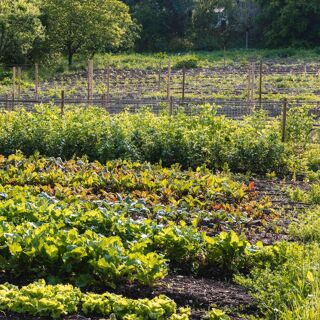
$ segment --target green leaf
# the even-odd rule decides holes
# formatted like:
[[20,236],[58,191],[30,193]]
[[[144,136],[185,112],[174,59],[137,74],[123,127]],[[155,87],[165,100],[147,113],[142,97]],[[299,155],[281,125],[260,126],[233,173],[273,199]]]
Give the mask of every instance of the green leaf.
[[23,250],[20,244],[18,243],[12,243],[14,244],[10,244],[8,245],[10,253],[15,256],[15,255],[19,255]]

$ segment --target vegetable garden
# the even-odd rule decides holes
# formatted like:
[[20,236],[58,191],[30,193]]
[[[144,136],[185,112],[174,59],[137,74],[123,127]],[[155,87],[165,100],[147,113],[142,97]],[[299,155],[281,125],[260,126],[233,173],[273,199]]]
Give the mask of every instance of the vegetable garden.
[[[308,105],[295,105],[288,110],[285,128],[281,116],[270,117],[267,111],[254,109],[240,121],[219,115],[219,107],[208,104],[191,105],[189,114],[178,108],[171,115],[166,106],[156,114],[148,107],[138,108],[134,114],[129,110],[113,115],[103,108],[97,106],[83,107],[65,104],[62,114],[53,103],[35,105],[31,113],[21,106],[0,113],[0,308],[2,319],[117,319],[170,320],[205,319],[213,320],[246,319],[314,320],[320,317],[319,293],[320,275],[318,264],[320,257],[319,233],[320,229],[320,142],[319,119]],[[236,88],[236,76],[232,77],[233,66],[225,66],[235,83],[228,82],[230,92]],[[192,87],[196,96],[203,82],[198,79]],[[146,77],[148,71],[141,71],[140,84]],[[304,80],[316,83],[307,73]],[[276,66],[277,72],[282,72],[284,67]],[[220,73],[218,67],[213,73],[218,77]],[[187,71],[192,74],[199,76],[198,71]]]

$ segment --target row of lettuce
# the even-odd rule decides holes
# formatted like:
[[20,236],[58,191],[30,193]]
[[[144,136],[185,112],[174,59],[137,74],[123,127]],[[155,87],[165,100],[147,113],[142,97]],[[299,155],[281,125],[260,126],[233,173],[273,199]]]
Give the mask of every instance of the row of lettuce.
[[[9,284],[0,285],[0,310],[39,316],[49,316],[57,319],[63,315],[74,314],[80,312],[86,315],[110,316],[119,319],[178,319],[185,320],[189,319],[190,309],[182,308],[177,312],[176,303],[164,296],[159,296],[152,299],[141,299],[135,300],[109,293],[100,294],[90,293],[83,293],[77,288],[70,285],[47,285],[43,279],[27,286],[19,288]],[[317,319],[319,315],[319,271],[317,263],[320,251],[319,245],[311,244],[304,246],[292,243],[282,243],[276,247],[278,252],[287,258],[281,263],[277,262],[273,264],[256,265],[248,276],[236,275],[236,281],[251,290],[251,294],[256,298],[259,304],[261,313],[265,319]],[[225,313],[219,310],[214,309],[207,313],[204,319],[220,320],[229,318]],[[257,319],[252,316],[250,319]]]
[[151,300],[147,299],[141,299],[135,300],[122,297],[122,296],[110,293],[99,294],[89,293],[83,293],[77,288],[70,285],[47,285],[44,280],[40,280],[31,284],[19,288],[13,285],[7,284],[0,285],[0,310],[41,316],[50,316],[53,318],[59,318],[64,315],[75,314],[81,311],[84,315],[114,316],[118,319],[124,319],[128,320],[139,319],[143,320],[154,319],[184,320],[189,319],[190,310],[182,307],[178,313],[175,302],[165,296],[158,296]]
[[[316,121],[306,107],[290,108],[288,115],[286,136],[288,144],[281,143],[281,118],[270,120],[264,112],[258,111],[240,122],[216,115],[216,108],[209,105],[195,108],[193,117],[180,112],[171,118],[165,111],[159,117],[146,110],[142,110],[136,114],[124,112],[113,117],[102,109],[96,108],[81,109],[74,107],[67,107],[62,118],[56,107],[40,106],[32,113],[20,109],[14,112],[0,113],[0,153],[6,156],[19,150],[29,156],[38,151],[44,155],[69,159],[73,157],[86,155],[92,160],[98,160],[103,163],[107,161],[121,158],[135,161],[157,163],[161,162],[165,167],[179,162],[184,168],[195,168],[204,164],[213,169],[223,169],[228,168],[233,172],[250,172],[260,174],[272,173],[283,174],[320,165],[319,156],[315,159],[309,155],[311,141],[319,141],[319,132],[312,134],[312,126]],[[302,148],[306,164],[300,168],[302,162],[297,160],[297,154]]]
[[[19,288],[8,283],[0,285],[0,310],[5,311],[9,310],[16,313],[29,314],[36,316],[49,316],[54,319],[60,318],[66,315],[75,314],[80,312],[87,316],[107,316],[111,319],[136,320],[150,320],[154,319],[165,320],[188,320],[191,313],[190,308],[186,307],[182,307],[178,310],[175,302],[164,295],[157,296],[152,299],[131,299],[115,294],[107,292],[102,294],[90,293],[83,293],[77,288],[70,285],[49,285],[43,280],[39,280],[31,284]],[[223,311],[213,308],[205,314],[204,319],[211,320],[231,320]]]

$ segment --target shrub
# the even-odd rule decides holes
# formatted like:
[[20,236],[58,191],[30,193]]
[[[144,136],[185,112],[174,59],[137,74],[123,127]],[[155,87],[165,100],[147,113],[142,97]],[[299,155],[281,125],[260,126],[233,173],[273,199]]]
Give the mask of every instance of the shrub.
[[190,69],[197,68],[199,65],[199,59],[196,57],[191,57],[187,58],[184,58],[178,61],[174,64],[173,68],[178,69],[182,69],[184,66],[186,69]]
[[115,116],[111,116],[103,110],[98,108],[90,108],[83,110],[71,107],[67,107],[63,119],[53,107],[47,107],[39,106],[34,114],[21,110],[0,115],[0,153],[8,155],[18,150],[29,156],[37,151],[44,155],[69,159],[75,156],[88,156],[90,160],[98,160],[103,163],[107,161],[120,158],[155,163],[162,162],[166,167],[179,162],[183,168],[195,168],[205,163],[209,168],[222,170],[227,164],[232,171],[262,174],[273,171],[279,174],[283,174],[287,171],[286,154],[278,132],[279,125],[276,121],[272,122],[258,120],[254,117],[248,118],[240,127],[237,121],[216,116],[214,110],[209,106],[198,108],[198,114],[191,117],[183,113],[179,113],[172,117],[165,114],[157,116],[145,109],[134,115],[125,112]]

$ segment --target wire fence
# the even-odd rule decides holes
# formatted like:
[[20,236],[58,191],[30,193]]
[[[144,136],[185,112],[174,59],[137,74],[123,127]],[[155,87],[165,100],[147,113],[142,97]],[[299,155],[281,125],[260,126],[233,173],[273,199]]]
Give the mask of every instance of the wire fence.
[[[44,80],[39,75],[42,67],[37,64],[33,68],[29,66],[3,66],[3,69],[12,72],[12,81],[2,88],[0,84],[0,109],[5,110],[16,110],[22,107],[30,111],[34,111],[37,104],[50,104],[60,107],[63,114],[66,105],[75,105],[79,107],[97,106],[105,109],[112,114],[116,114],[126,110],[133,112],[137,112],[146,106],[156,114],[166,109],[171,114],[181,109],[188,114],[192,114],[196,107],[207,103],[217,105],[217,114],[236,119],[241,119],[257,109],[265,110],[270,117],[278,117],[284,113],[284,103],[288,109],[294,106],[307,105],[316,119],[320,119],[320,91],[318,83],[320,76],[320,61],[312,64],[298,63],[280,64],[270,60],[243,63],[235,62],[224,66],[220,65],[211,68],[177,69],[173,68],[170,59],[167,68],[145,70],[129,69],[118,69],[111,66],[94,70],[92,59],[88,63],[87,71],[83,70],[77,73],[63,74]],[[31,71],[34,83],[24,83],[23,73],[24,69]],[[293,97],[306,93],[312,94],[315,100],[307,99],[302,101]],[[296,81],[291,75],[299,78],[293,87],[286,87],[284,80]],[[277,96],[281,95],[289,99],[289,103],[279,99],[270,99],[270,94]]]
[[320,63],[306,64],[292,64],[284,65],[266,61],[241,63],[237,62],[224,66],[219,65],[208,68],[173,68],[170,61],[167,68],[141,70],[135,69],[123,69],[110,66],[93,70],[93,61],[89,61],[87,71],[81,70],[76,72],[61,74],[47,78],[41,78],[41,72],[46,73],[46,67],[37,64],[32,68],[24,66],[3,66],[2,68],[11,73],[12,79],[7,78],[6,85],[0,85],[0,97],[4,98],[6,94],[19,99],[48,98],[59,98],[60,91],[64,90],[69,98],[77,98],[106,93],[110,99],[123,98],[130,99],[164,97],[174,96],[176,98],[192,97],[211,98],[219,98],[227,96],[233,99],[244,99],[253,100],[259,98],[261,94],[265,99],[268,94],[270,100],[274,100],[271,96],[284,95],[289,99],[302,95],[312,95],[320,98],[320,89],[318,83],[320,79]]
[[[175,99],[173,96],[168,99],[159,98],[133,99],[118,98],[108,100],[106,95],[93,97],[92,99],[85,99],[80,97],[74,98],[69,98],[65,96],[64,91],[62,91],[62,96],[58,98],[26,99],[14,99],[8,97],[5,99],[0,98],[0,107],[2,111],[12,111],[20,108],[24,108],[29,111],[33,112],[38,104],[48,104],[59,107],[63,114],[65,106],[70,105],[77,106],[80,108],[86,108],[89,106],[101,107],[111,114],[121,113],[125,110],[129,112],[135,113],[144,108],[149,108],[153,113],[158,114],[166,109],[171,114],[176,113],[179,109],[188,114],[192,115],[198,107],[206,104],[217,105],[217,115],[223,115],[229,118],[236,119],[241,119],[246,116],[251,115],[254,110],[264,110],[268,116],[272,118],[281,116],[283,112],[284,101],[256,100],[251,101],[243,100],[215,99]],[[316,101],[292,101],[286,105],[288,109],[298,106],[308,106],[309,112],[314,116],[316,126],[320,117],[320,102]]]

